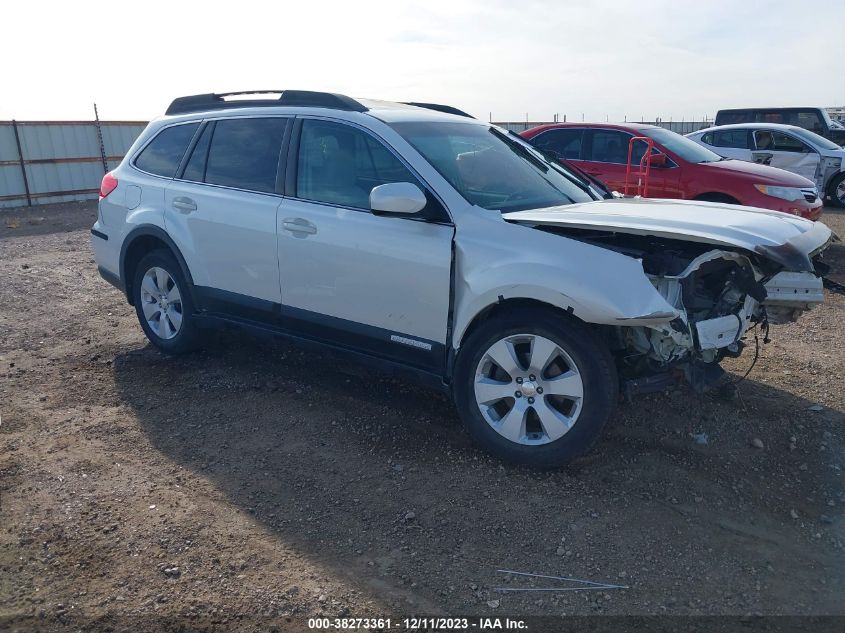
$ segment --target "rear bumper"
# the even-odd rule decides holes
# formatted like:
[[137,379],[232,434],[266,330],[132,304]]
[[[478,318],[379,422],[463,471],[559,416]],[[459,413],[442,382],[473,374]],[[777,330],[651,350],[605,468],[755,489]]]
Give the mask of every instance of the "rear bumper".
[[115,235],[110,233],[98,220],[91,229],[91,245],[98,271],[101,277],[120,290],[125,291],[125,287],[119,275],[119,240],[115,240]]
[[102,278],[116,288],[125,293],[125,287],[121,280],[119,276],[114,274],[100,266],[98,266],[98,272]]

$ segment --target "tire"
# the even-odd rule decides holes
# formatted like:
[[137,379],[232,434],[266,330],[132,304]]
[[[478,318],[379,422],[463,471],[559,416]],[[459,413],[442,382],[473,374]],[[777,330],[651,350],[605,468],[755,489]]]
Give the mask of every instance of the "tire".
[[150,342],[163,352],[169,354],[180,354],[196,349],[199,341],[199,333],[194,316],[194,309],[189,286],[175,257],[168,250],[155,250],[142,257],[136,268],[132,286],[133,300],[140,325]]
[[830,197],[832,204],[840,208],[845,208],[845,171],[832,180],[828,188],[828,194]]
[[523,309],[485,322],[467,338],[459,353],[455,368],[454,392],[457,409],[470,434],[482,448],[505,461],[546,469],[562,466],[588,450],[599,436],[614,410],[618,397],[618,375],[610,351],[583,324],[568,316],[548,310]]

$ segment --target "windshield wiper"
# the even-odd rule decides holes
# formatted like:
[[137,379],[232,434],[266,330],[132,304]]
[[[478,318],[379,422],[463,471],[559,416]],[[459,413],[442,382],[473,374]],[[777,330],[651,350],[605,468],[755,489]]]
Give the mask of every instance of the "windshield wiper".
[[[558,155],[553,152],[537,147],[512,130],[508,130],[508,135],[530,145],[532,149],[545,159],[554,170],[564,177],[577,187],[592,196],[593,194],[591,190],[592,183],[583,178],[579,178],[580,174],[574,173],[567,168],[562,167]],[[520,147],[525,147],[521,144]]]
[[565,177],[579,188],[592,197],[595,198],[593,187],[598,187],[606,192],[606,189],[603,184],[599,185],[591,182],[577,173],[572,171],[568,166],[565,168],[560,164],[558,155],[554,153],[537,147],[522,137],[510,130],[509,129],[508,134],[530,145],[532,149],[538,153],[559,173]]
[[[536,156],[527,148],[520,143],[518,143],[513,140],[507,135],[503,134],[494,128],[490,128],[491,132],[506,143],[511,149],[525,158],[545,173],[549,171],[549,165],[545,163]],[[509,134],[513,134],[511,131]]]

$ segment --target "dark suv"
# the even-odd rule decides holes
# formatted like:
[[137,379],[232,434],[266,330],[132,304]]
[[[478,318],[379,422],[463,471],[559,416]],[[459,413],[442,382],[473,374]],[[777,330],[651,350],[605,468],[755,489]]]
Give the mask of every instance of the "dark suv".
[[792,125],[807,129],[833,141],[841,146],[845,145],[845,126],[831,119],[827,112],[823,108],[813,107],[798,107],[794,108],[764,108],[730,109],[718,111],[715,121],[716,126],[745,123],[772,123]]

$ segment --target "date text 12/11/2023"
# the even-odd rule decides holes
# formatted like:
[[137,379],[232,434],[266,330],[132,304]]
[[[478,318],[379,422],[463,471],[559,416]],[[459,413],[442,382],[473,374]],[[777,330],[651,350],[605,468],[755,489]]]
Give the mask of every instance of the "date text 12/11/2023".
[[315,630],[380,630],[384,631],[393,629],[404,630],[439,631],[456,630],[527,630],[527,625],[524,620],[507,618],[491,618],[487,617],[475,618],[410,617],[396,620],[388,618],[308,618],[308,628]]

